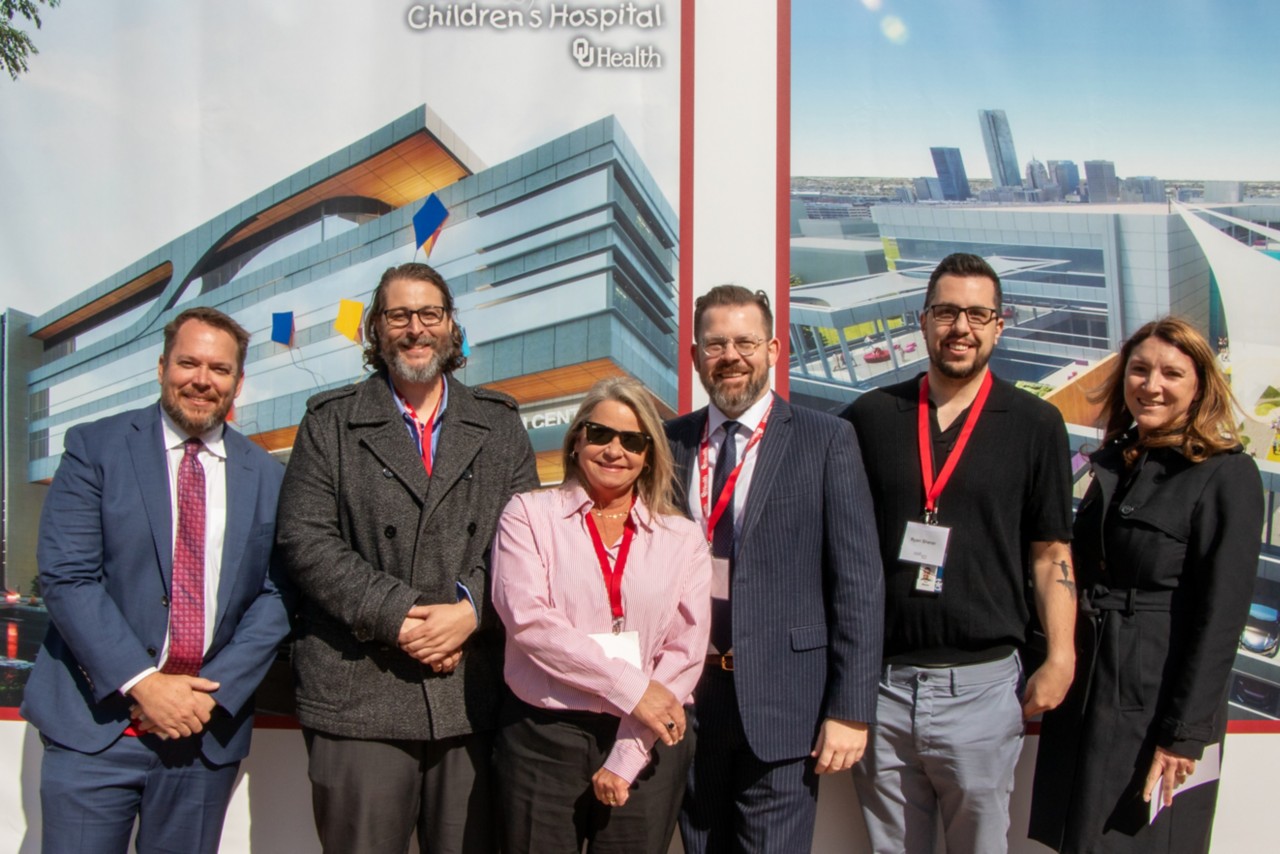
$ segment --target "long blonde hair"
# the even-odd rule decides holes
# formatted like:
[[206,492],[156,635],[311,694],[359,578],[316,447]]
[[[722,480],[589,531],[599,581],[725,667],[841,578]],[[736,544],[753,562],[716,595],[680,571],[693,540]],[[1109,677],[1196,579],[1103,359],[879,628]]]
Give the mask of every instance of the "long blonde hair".
[[613,401],[626,406],[635,414],[642,432],[650,438],[645,465],[636,482],[636,490],[651,512],[658,515],[682,515],[674,500],[674,461],[651,393],[638,381],[629,377],[615,377],[597,381],[587,393],[573,419],[573,425],[565,435],[562,451],[565,482],[585,483],[576,458],[575,446],[592,411],[603,401]]

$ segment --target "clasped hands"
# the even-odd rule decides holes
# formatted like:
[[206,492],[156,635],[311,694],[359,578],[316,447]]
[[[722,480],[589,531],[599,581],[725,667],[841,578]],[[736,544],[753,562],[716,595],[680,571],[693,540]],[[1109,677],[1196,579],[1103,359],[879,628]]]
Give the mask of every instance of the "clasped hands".
[[397,641],[401,650],[416,660],[431,667],[436,673],[448,673],[453,671],[461,660],[463,644],[476,628],[476,618],[474,608],[466,599],[450,604],[417,605],[410,609],[402,625]]
[[[682,740],[687,726],[687,722],[683,706],[670,690],[657,681],[650,680],[644,693],[630,714],[651,731],[660,742],[673,747]],[[592,777],[593,790],[600,803],[613,807],[620,807],[628,801],[631,782],[602,767]]]
[[141,733],[153,734],[164,740],[188,737],[202,732],[217,704],[211,693],[219,689],[221,684],[201,677],[155,672],[145,677],[130,689],[129,696],[134,702],[129,711],[135,729]]

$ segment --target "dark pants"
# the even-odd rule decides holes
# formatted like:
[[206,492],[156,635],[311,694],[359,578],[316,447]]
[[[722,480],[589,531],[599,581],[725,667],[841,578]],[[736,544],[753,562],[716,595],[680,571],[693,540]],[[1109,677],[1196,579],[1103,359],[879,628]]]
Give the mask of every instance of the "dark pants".
[[687,774],[693,755],[693,736],[691,732],[675,747],[656,743],[649,763],[632,786],[626,804],[611,808],[597,801],[591,782],[592,775],[603,766],[615,740],[619,719],[611,715],[582,712],[560,712],[538,709],[509,697],[495,745],[494,757],[503,827],[504,853],[514,854],[578,854],[585,840],[592,854],[665,854],[673,834]]
[[400,854],[407,851],[413,831],[417,830],[420,852],[433,854],[488,854],[495,850],[490,779],[491,732],[432,741],[372,740],[337,737],[313,730],[303,730],[308,752],[315,822],[324,851],[333,854]]
[[705,669],[695,693],[697,706],[688,731],[697,733],[697,746],[680,817],[680,830],[686,854],[719,854],[742,851],[792,854],[811,851],[819,783],[810,756],[776,762],[762,762],[750,748],[742,724],[732,672],[710,667]]
[[45,739],[41,784],[43,851],[47,854],[125,854],[136,818],[139,823],[136,847],[138,854],[187,854],[217,851],[225,815],[236,778],[238,763],[216,766],[208,764],[199,751],[198,741],[190,739],[163,741],[154,736],[134,737],[124,736],[99,754],[84,754]]

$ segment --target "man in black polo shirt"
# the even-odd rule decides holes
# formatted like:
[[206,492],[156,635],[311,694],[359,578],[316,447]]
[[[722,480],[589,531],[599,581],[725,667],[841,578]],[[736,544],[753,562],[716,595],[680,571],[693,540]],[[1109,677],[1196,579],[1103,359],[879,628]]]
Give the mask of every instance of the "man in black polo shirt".
[[[993,376],[986,366],[1003,327],[999,278],[977,255],[955,254],[945,258],[931,276],[920,321],[931,364],[925,376],[864,394],[843,413],[856,429],[873,496],[886,579],[885,660],[880,686],[876,725],[863,763],[854,767],[854,779],[873,848],[878,852],[932,852],[939,810],[949,852],[999,852],[1007,849],[1008,805],[1026,718],[1057,706],[1064,697],[1073,675],[1076,593],[1070,560],[1071,484],[1066,430],[1057,409]],[[1024,684],[1017,649],[1028,640],[1029,583],[1047,640],[1047,658]]]

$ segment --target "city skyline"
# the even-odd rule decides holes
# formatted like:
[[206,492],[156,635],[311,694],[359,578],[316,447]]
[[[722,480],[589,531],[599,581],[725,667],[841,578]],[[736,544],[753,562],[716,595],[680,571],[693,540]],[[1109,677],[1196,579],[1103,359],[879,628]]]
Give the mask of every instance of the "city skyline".
[[814,0],[792,4],[792,174],[814,176],[920,176],[933,174],[930,147],[960,147],[972,180],[989,178],[982,137],[974,118],[979,109],[1004,110],[1013,128],[1022,169],[1028,160],[1111,160],[1120,176],[1153,175],[1168,179],[1261,182],[1280,180],[1280,154],[1271,143],[1280,132],[1280,115],[1266,107],[1248,81],[1272,79],[1280,67],[1273,45],[1280,30],[1269,7],[1259,2],[1225,3],[1218,0],[1188,0],[1178,3],[1108,4],[1096,1],[1025,4],[1004,0],[945,5],[916,0],[864,0],[860,3]]

